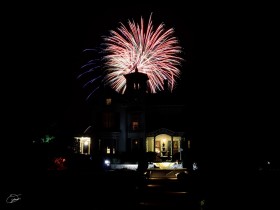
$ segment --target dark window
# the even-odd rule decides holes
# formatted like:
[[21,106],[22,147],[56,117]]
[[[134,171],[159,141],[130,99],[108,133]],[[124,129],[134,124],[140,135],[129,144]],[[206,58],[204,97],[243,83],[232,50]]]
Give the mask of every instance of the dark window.
[[131,151],[134,152],[135,152],[139,151],[140,147],[140,143],[139,139],[132,139]]
[[113,128],[114,124],[114,116],[112,112],[104,112],[103,115],[103,127],[106,128]]

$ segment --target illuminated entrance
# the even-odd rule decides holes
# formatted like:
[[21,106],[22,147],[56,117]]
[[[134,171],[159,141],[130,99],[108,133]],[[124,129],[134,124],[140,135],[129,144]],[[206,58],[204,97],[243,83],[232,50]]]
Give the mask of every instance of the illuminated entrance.
[[180,161],[181,159],[181,141],[183,134],[182,132],[174,132],[167,129],[160,129],[153,132],[147,134],[146,141],[146,152],[156,152],[158,161]]
[[91,138],[89,137],[75,137],[76,141],[80,144],[78,145],[79,149],[79,153],[81,154],[84,154],[89,155],[91,150]]

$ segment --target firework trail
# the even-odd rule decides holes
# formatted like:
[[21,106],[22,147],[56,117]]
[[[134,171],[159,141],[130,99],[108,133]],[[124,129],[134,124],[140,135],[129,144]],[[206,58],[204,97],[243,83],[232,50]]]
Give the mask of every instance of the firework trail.
[[[134,72],[137,68],[139,72],[147,74],[149,79],[147,84],[149,93],[155,93],[164,89],[164,80],[168,80],[168,86],[171,91],[174,89],[176,82],[180,75],[180,70],[178,68],[183,60],[179,55],[182,49],[176,37],[174,35],[174,28],[166,29],[163,23],[154,29],[151,16],[146,27],[142,17],[139,25],[133,21],[128,20],[128,28],[122,22],[116,30],[111,30],[109,36],[105,36],[102,51],[104,54],[102,61],[104,65],[102,65],[102,81],[106,85],[108,85],[118,92],[124,94],[126,87],[126,80],[124,75]],[[90,68],[87,72],[88,73],[95,70],[98,67],[96,66]],[[91,61],[84,66],[91,66],[95,63]],[[87,84],[92,83],[96,78],[92,79]]]
[[[100,87],[104,78],[105,74],[104,67],[102,61],[102,53],[101,55],[102,50],[98,49],[86,49],[82,51],[84,52],[82,53],[86,53],[87,56],[91,56],[91,60],[90,58],[85,64],[81,66],[82,71],[83,72],[78,75],[77,79],[79,79],[83,81],[83,88],[87,88],[88,87],[90,88],[90,92],[87,97],[86,100],[88,100]],[[92,78],[89,81],[88,78]]]

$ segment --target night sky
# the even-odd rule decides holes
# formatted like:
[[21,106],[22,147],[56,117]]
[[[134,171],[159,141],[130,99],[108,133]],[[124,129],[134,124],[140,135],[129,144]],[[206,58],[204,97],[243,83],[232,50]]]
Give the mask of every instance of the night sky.
[[[94,6],[85,5],[80,7],[73,5],[33,5],[27,9],[20,6],[16,7],[7,7],[8,12],[1,27],[3,44],[2,51],[2,90],[4,133],[10,141],[22,142],[29,141],[28,136],[35,136],[48,126],[55,124],[68,124],[72,125],[82,121],[88,121],[84,117],[89,107],[85,99],[85,93],[77,79],[83,60],[83,49],[94,47],[102,41],[101,36],[108,35],[109,30],[114,29],[119,26],[119,21],[126,24],[128,19],[139,20],[142,15],[146,20],[152,11],[155,26],[164,21],[167,28],[175,27],[175,36],[180,40],[186,61],[182,65],[182,77],[178,84],[178,90],[186,100],[189,116],[189,121],[193,122],[192,127],[195,138],[201,142],[201,153],[211,158],[207,160],[219,161],[224,156],[235,159],[230,163],[241,162],[242,157],[246,159],[245,165],[256,158],[263,157],[277,156],[278,126],[279,111],[278,90],[279,83],[277,74],[278,66],[277,60],[279,45],[279,33],[277,29],[276,14],[270,7],[256,6],[232,6],[196,5],[188,3],[184,5],[165,6],[165,8],[153,7],[147,8],[143,5],[134,5],[123,7]],[[11,135],[16,136],[12,141]],[[219,157],[212,158],[215,154]]]

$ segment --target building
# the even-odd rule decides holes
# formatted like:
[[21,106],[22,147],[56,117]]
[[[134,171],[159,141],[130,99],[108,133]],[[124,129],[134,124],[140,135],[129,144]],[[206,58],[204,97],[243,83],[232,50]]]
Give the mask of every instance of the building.
[[[147,75],[139,72],[138,73],[137,68],[135,72],[125,75],[127,87],[124,94],[120,94],[107,87],[103,87],[93,102],[92,111],[92,127],[91,131],[87,136],[91,138],[91,142],[84,141],[85,137],[76,137],[80,142],[80,152],[86,154],[93,153],[97,151],[110,156],[124,155],[132,160],[137,160],[140,154],[149,152],[155,154],[158,161],[178,161],[182,160],[187,151],[190,147],[190,143],[186,138],[186,128],[184,122],[185,110],[185,106],[183,98],[178,97],[168,91],[167,84],[167,80],[164,85],[165,89],[161,92],[156,94],[149,93],[147,90],[147,83],[148,79]],[[90,144],[90,150],[87,149]]]

